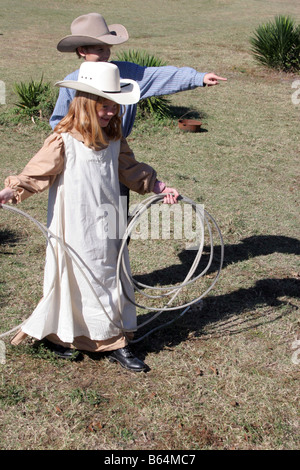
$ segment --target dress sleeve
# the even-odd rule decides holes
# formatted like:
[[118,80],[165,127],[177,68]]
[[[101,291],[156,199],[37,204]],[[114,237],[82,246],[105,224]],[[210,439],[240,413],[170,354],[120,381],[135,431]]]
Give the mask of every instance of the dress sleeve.
[[120,182],[126,185],[129,189],[141,194],[152,192],[155,184],[157,180],[156,175],[156,171],[150,166],[144,163],[141,163],[137,161],[124,136],[121,140],[121,145],[119,159],[119,178]]
[[64,165],[64,143],[61,135],[54,133],[46,139],[43,146],[29,162],[18,176],[9,176],[5,181],[5,186],[15,190],[15,196],[13,202],[17,204],[35,193],[39,193],[49,188],[53,183],[58,175],[62,172]]

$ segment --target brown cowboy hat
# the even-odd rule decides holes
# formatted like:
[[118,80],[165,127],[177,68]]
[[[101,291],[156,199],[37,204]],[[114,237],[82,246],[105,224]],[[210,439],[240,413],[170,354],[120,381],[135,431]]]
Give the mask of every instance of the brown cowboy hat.
[[128,33],[125,27],[120,24],[114,24],[108,26],[103,16],[97,13],[88,13],[90,14],[82,15],[74,20],[71,25],[71,34],[61,39],[56,48],[61,52],[75,52],[78,47],[102,44],[114,45],[123,43],[127,41],[129,37]]

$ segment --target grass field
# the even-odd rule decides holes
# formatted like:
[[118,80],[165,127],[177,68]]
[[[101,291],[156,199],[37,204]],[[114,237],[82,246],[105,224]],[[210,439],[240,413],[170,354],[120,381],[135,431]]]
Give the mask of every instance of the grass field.
[[[19,172],[51,131],[32,122],[15,124],[6,117],[17,99],[12,88],[15,82],[43,79],[54,83],[79,66],[79,60],[71,54],[62,55],[56,49],[57,42],[68,33],[71,21],[81,14],[99,10],[109,23],[123,23],[129,31],[130,40],[118,49],[144,49],[172,65],[193,67],[202,72],[214,71],[229,80],[218,86],[179,93],[170,99],[178,117],[191,110],[202,118],[202,132],[193,134],[181,132],[176,120],[138,120],[129,140],[138,160],[147,162],[157,169],[158,175],[186,196],[204,205],[217,221],[224,239],[225,259],[221,277],[200,308],[194,307],[172,325],[154,333],[135,345],[136,352],[151,368],[147,374],[133,374],[109,363],[106,358],[85,354],[82,362],[60,362],[31,340],[17,347],[10,346],[9,337],[3,337],[7,354],[0,368],[0,446],[1,450],[257,450],[299,450],[300,283],[299,200],[299,132],[300,106],[295,99],[298,90],[291,87],[300,77],[264,69],[256,64],[250,52],[249,38],[255,27],[279,14],[291,15],[299,24],[300,14],[298,0],[248,0],[165,0],[163,6],[155,0],[113,1],[100,11],[95,1],[0,1],[1,81],[5,84],[6,104],[0,105],[0,179]],[[0,215],[0,332],[5,332],[29,316],[41,296],[45,247],[43,236],[28,220],[3,210]],[[132,270],[137,279],[150,284],[171,284],[183,279],[195,255],[177,240],[131,241],[130,248]],[[47,193],[25,201],[20,208],[44,224],[46,220]],[[214,263],[207,277],[193,284],[180,300],[187,301],[197,297],[214,277],[216,267]],[[159,324],[172,318],[172,312],[158,319]],[[149,318],[149,312],[140,311],[141,319]],[[132,202],[141,201],[142,197],[133,195]],[[220,253],[220,245],[216,243],[216,258]]]

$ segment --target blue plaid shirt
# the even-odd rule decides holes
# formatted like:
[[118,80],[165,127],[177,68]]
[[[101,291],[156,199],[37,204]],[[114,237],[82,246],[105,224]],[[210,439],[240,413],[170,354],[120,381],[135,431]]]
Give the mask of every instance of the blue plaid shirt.
[[[139,85],[141,93],[141,100],[153,96],[158,96],[167,95],[203,86],[203,80],[205,73],[200,73],[189,67],[184,67],[178,68],[173,66],[151,67],[144,67],[133,63],[125,62],[113,62],[118,66],[121,79],[131,79],[136,81]],[[57,102],[50,120],[50,124],[53,130],[56,125],[67,113],[69,106],[75,95],[76,91],[68,88],[60,88],[59,96]],[[137,108],[137,104],[133,105],[127,105],[122,122],[123,135],[126,137],[130,134],[134,123]],[[65,80],[77,80],[79,71],[77,70],[65,77]]]

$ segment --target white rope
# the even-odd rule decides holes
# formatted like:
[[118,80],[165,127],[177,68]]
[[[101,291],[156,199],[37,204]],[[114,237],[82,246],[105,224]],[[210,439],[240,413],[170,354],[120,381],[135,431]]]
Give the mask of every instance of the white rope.
[[[195,211],[201,226],[201,240],[193,263],[184,281],[178,286],[170,288],[168,287],[154,287],[139,283],[131,276],[128,273],[122,254],[126,244],[135,226],[139,221],[145,211],[153,204],[160,202],[164,197],[163,193],[155,196],[152,196],[145,200],[137,207],[124,235],[122,242],[118,259],[117,270],[117,284],[119,289],[120,283],[121,261],[123,270],[127,278],[134,286],[137,291],[148,298],[161,298],[174,294],[163,308],[155,308],[155,307],[137,304],[133,299],[129,299],[133,304],[140,308],[158,312],[149,319],[138,325],[136,329],[128,330],[123,329],[127,332],[133,332],[143,327],[155,319],[164,312],[174,310],[185,309],[178,317],[183,316],[193,304],[200,303],[202,300],[215,285],[220,275],[223,263],[224,255],[224,246],[222,236],[219,228],[212,216],[206,210],[201,210],[191,199],[181,196],[180,200],[191,205]],[[210,286],[206,291],[196,298],[188,303],[177,306],[170,306],[184,288],[204,276],[210,267],[213,259],[213,240],[210,222],[211,221],[217,230],[221,246],[221,253],[220,264],[216,274]],[[197,276],[192,278],[199,264],[203,252],[204,242],[205,224],[208,230],[210,241],[210,256],[206,268]],[[134,340],[127,339],[132,343],[140,341],[154,331],[172,323],[176,320],[174,319],[152,330],[141,338]],[[166,290],[166,292],[157,296],[149,296],[146,292],[141,290],[140,288],[162,291]],[[122,318],[120,318],[121,323],[123,328]]]
[[[204,209],[200,210],[196,203],[184,196],[180,196],[180,200],[185,203],[192,205],[200,224],[201,232],[201,237],[198,249],[193,263],[183,282],[179,286],[173,287],[153,287],[137,282],[128,272],[124,258],[124,250],[127,244],[128,239],[144,213],[153,204],[160,202],[166,194],[159,194],[148,198],[138,205],[128,224],[127,228],[124,234],[118,256],[116,274],[118,290],[118,298],[119,318],[120,324],[116,324],[110,317],[76,258],[78,255],[65,243],[45,226],[28,214],[13,206],[4,204],[0,205],[3,209],[17,213],[25,217],[34,223],[40,230],[50,245],[52,253],[56,261],[54,248],[51,241],[51,237],[59,243],[61,247],[74,262],[85,279],[100,307],[111,323],[122,331],[130,343],[136,343],[155,331],[169,325],[182,316],[189,310],[192,305],[203,302],[201,301],[215,285],[220,275],[223,263],[224,255],[224,246],[221,233],[217,224],[211,215]],[[136,307],[157,312],[151,318],[138,325],[136,329],[126,329],[124,326],[121,311],[121,272],[124,274],[133,286],[135,290],[147,298],[156,299],[172,296],[163,308],[157,308],[138,304],[125,293],[128,298]],[[221,252],[220,262],[215,276],[211,284],[203,293],[193,300],[182,305],[176,306],[170,306],[185,287],[190,285],[206,274],[210,267],[213,260],[214,246],[212,232],[210,222],[216,228],[220,242]],[[148,332],[141,337],[134,340],[130,339],[128,333],[131,333],[143,327],[155,319],[164,312],[178,310],[184,309],[178,316],[158,327]],[[207,265],[200,274],[193,278],[193,276],[200,262],[204,246],[205,227],[208,229],[210,244],[210,255]],[[8,331],[0,334],[0,338],[11,334],[22,327],[26,320],[23,323]],[[148,289],[156,290],[161,293],[154,296],[146,293]],[[55,262],[56,267],[50,289],[51,290],[55,281],[57,266]]]

